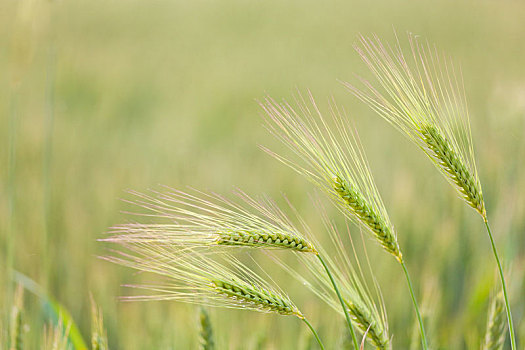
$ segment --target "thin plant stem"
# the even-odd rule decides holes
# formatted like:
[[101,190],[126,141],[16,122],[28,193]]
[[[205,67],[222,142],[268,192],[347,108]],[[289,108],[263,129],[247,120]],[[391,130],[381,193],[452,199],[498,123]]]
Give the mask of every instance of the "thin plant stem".
[[490,227],[486,218],[485,217],[484,221],[490,240],[493,252],[495,258],[497,263],[500,276],[505,303],[509,328],[509,334],[511,342],[511,346],[512,350],[516,350],[517,349],[511,312],[510,305],[507,292],[506,284],[502,267],[493,237],[491,231]]
[[355,350],[359,350],[359,347],[356,335],[352,325],[350,316],[347,309],[346,305],[343,299],[335,281],[330,271],[320,254],[316,254],[321,263],[325,269],[330,280],[338,297],[344,312],[345,317],[347,322],[348,328],[352,337],[353,342]]
[[313,327],[310,323],[306,318],[301,319],[304,321],[311,331],[316,339],[319,345],[322,350],[325,350],[325,348],[317,333]]
[[421,339],[422,345],[424,350],[428,349],[427,339],[426,338],[423,321],[420,313],[419,309],[413,289],[412,283],[410,278],[404,261],[402,261],[401,264],[404,271],[409,289],[414,307],[418,320],[421,335]]

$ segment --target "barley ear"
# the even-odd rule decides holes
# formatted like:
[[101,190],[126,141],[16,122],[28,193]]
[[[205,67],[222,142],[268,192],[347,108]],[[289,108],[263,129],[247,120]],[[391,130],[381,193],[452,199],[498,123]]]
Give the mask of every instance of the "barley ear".
[[118,243],[163,242],[169,244],[182,244],[187,247],[198,248],[205,248],[221,246],[221,248],[239,248],[284,249],[304,253],[316,253],[314,246],[299,232],[272,200],[265,197],[251,197],[240,190],[236,190],[235,194],[238,200],[231,200],[214,193],[209,194],[201,191],[195,190],[184,192],[173,189],[169,189],[164,193],[154,191],[150,194],[132,193],[138,198],[132,204],[147,210],[147,212],[139,215],[145,217],[149,220],[154,216],[159,221],[155,223],[135,223],[120,225],[112,228],[111,232],[116,235],[103,240]]
[[[372,176],[365,154],[356,131],[350,127],[346,113],[332,100],[330,104],[329,120],[323,116],[312,95],[308,93],[308,99],[298,96],[297,108],[285,103],[278,103],[268,97],[261,105],[267,115],[267,126],[270,132],[285,144],[301,161],[297,163],[287,158],[266,150],[271,155],[304,176],[330,196],[341,212],[351,220],[364,226],[384,248],[401,263],[402,257],[393,226],[390,222],[385,208]],[[335,127],[330,127],[331,122]]]
[[380,215],[375,212],[360,192],[356,191],[352,186],[338,176],[334,177],[334,189],[344,201],[353,214],[357,216],[361,222],[371,230],[385,250],[395,256],[398,261],[402,262],[402,257],[397,240],[386,220]]
[[[321,246],[314,239],[314,244],[319,250],[318,258],[320,263],[315,263],[315,257],[302,254],[298,256],[303,265],[308,268],[309,274],[305,275],[278,258],[274,259],[293,277],[297,279],[301,284],[307,287],[322,300],[335,310],[347,318],[347,324],[351,323],[354,328],[358,328],[363,340],[368,340],[371,345],[379,349],[390,349],[390,340],[386,311],[378,284],[374,282],[374,288],[377,298],[373,296],[372,290],[367,286],[361,264],[357,255],[350,231],[347,226],[346,233],[350,242],[351,249],[343,242],[345,232],[339,230],[333,221],[328,220],[322,207],[318,207],[317,212],[322,218],[331,242]],[[348,340],[348,345],[355,349],[359,350],[360,341],[357,336],[357,332],[347,332]],[[354,251],[354,260],[349,255],[350,251]],[[340,308],[342,303],[344,309]]]
[[504,345],[507,328],[507,320],[505,310],[505,302],[502,293],[499,293],[493,297],[490,304],[485,339],[482,349],[485,350],[502,350]]
[[224,231],[217,232],[216,244],[220,245],[231,246],[258,247],[275,248],[288,249],[300,252],[309,252],[316,253],[315,248],[306,240],[300,237],[294,236],[287,232],[281,232],[277,231],[271,232],[259,232],[251,230],[226,230]]
[[421,148],[463,199],[486,220],[486,215],[481,186],[476,169],[475,157],[465,93],[460,70],[455,67],[451,60],[440,54],[436,48],[412,35],[409,35],[410,55],[405,55],[399,42],[393,47],[382,43],[378,37],[367,38],[362,36],[356,49],[376,79],[376,84],[361,79],[364,84],[364,90],[359,89],[348,83],[343,83],[352,93]]
[[200,350],[215,350],[215,345],[212,324],[208,313],[205,308],[201,307],[199,316],[200,330],[199,334],[200,338]]
[[216,279],[211,281],[212,288],[219,294],[223,296],[237,301],[242,304],[247,304],[252,305],[256,308],[269,312],[274,312],[283,315],[292,315],[302,319],[304,318],[301,312],[290,301],[271,291],[255,285],[249,285],[245,282],[233,280],[228,280],[228,281]]
[[449,178],[450,182],[455,185],[459,193],[463,196],[464,200],[484,218],[486,218],[486,212],[483,197],[479,183],[474,177],[451,146],[447,140],[442,134],[437,127],[427,123],[421,126],[421,133],[429,151],[434,157],[438,164]]
[[376,321],[371,311],[365,304],[360,304],[356,298],[353,302],[347,300],[346,303],[351,315],[354,322],[361,330],[365,335],[366,333],[365,339],[367,336],[378,349],[388,349],[389,345],[389,340],[386,333],[382,328],[381,324]]

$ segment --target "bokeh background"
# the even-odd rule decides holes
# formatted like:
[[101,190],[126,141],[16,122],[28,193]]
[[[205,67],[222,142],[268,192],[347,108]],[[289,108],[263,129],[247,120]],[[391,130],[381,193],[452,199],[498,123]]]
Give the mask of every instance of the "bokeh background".
[[[136,281],[140,275],[97,259],[108,248],[96,239],[103,237],[109,226],[126,221],[121,200],[129,189],[142,191],[163,184],[178,188],[189,186],[226,193],[238,186],[252,195],[268,194],[283,203],[281,193],[285,193],[313,227],[323,228],[309,196],[315,191],[310,184],[260,150],[259,144],[281,152],[285,149],[265,131],[257,100],[268,94],[277,99],[292,99],[296,89],[310,89],[322,106],[332,95],[343,106],[359,131],[381,193],[397,230],[418,294],[428,317],[429,336],[436,349],[476,349],[483,335],[489,297],[498,284],[490,246],[481,219],[461,201],[423,154],[344,89],[338,80],[356,82],[356,75],[371,77],[353,48],[359,34],[376,33],[385,40],[394,41],[394,29],[403,40],[406,31],[417,34],[436,44],[462,67],[471,118],[478,167],[496,240],[508,268],[515,323],[524,347],[525,185],[525,3],[518,1],[225,1],[70,1],[4,0],[0,2],[0,194],[2,266],[7,266],[9,246],[13,247],[13,267],[36,281],[69,310],[88,340],[90,329],[89,293],[103,309],[111,349],[184,349],[197,347],[196,307],[170,302],[122,303],[116,299],[131,292],[120,285]],[[218,340],[223,348],[293,349],[308,345],[307,331],[297,319],[246,312],[212,309]],[[414,340],[414,318],[401,270],[375,243],[365,239],[372,266],[384,294],[395,349],[419,348]],[[292,281],[286,288],[319,328],[330,349],[337,347],[344,322]],[[38,348],[43,319],[37,299],[26,293],[28,348]],[[1,312],[4,326],[10,309],[9,298],[13,283],[2,268]],[[278,277],[284,274],[261,254],[258,260]],[[328,205],[328,213],[339,221],[339,214]]]

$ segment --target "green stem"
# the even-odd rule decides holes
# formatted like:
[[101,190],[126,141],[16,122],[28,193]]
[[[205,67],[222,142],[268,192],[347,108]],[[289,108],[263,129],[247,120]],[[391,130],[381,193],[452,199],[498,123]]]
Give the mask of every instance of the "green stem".
[[345,303],[342,297],[335,281],[330,271],[320,254],[317,254],[317,256],[327,273],[337,295],[342,306],[349,330],[353,341],[355,350],[359,350],[359,344],[351,322],[351,319],[348,313],[348,311]]
[[413,289],[411,280],[408,273],[405,263],[402,260],[401,264],[403,268],[406,278],[410,292],[416,314],[418,319],[421,336],[421,340],[422,344],[424,350],[428,350],[428,346],[426,337],[422,318],[419,309],[415,296]]
[[316,339],[319,345],[322,350],[325,350],[324,346],[319,337],[317,333],[313,327],[310,323],[306,318],[301,319],[305,322],[312,332]]
[[506,284],[502,267],[493,237],[491,231],[490,227],[486,218],[484,220],[490,240],[494,256],[497,262],[499,272],[503,291],[505,302],[506,309],[509,328],[509,333],[511,342],[511,346],[512,350],[516,350],[517,349],[511,312],[510,305],[508,298]]

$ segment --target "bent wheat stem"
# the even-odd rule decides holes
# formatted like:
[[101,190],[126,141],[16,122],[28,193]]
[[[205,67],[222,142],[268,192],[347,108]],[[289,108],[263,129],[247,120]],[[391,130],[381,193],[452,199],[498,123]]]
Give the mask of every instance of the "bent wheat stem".
[[410,277],[405,264],[404,262],[401,262],[402,267],[406,277],[407,282],[411,296],[415,311],[417,316],[420,329],[422,346],[424,350],[428,349],[428,346],[425,333],[423,321],[420,313],[419,309],[413,289]]
[[355,349],[359,350],[357,338],[353,328],[349,314],[347,309],[346,304],[342,297],[338,287],[328,267],[323,259],[318,253],[317,256],[324,268],[331,282],[339,300],[341,304],[347,323],[353,342]]
[[319,345],[322,350],[325,350],[325,348],[317,333],[313,327],[310,323],[306,318],[303,318],[303,320],[309,328],[314,336]]
[[514,331],[513,323],[508,295],[503,271],[502,267],[493,237],[491,231],[487,218],[484,221],[490,240],[494,256],[496,260],[500,277],[505,304],[506,310],[509,329],[509,333],[511,344],[512,350],[516,350],[517,349]]

